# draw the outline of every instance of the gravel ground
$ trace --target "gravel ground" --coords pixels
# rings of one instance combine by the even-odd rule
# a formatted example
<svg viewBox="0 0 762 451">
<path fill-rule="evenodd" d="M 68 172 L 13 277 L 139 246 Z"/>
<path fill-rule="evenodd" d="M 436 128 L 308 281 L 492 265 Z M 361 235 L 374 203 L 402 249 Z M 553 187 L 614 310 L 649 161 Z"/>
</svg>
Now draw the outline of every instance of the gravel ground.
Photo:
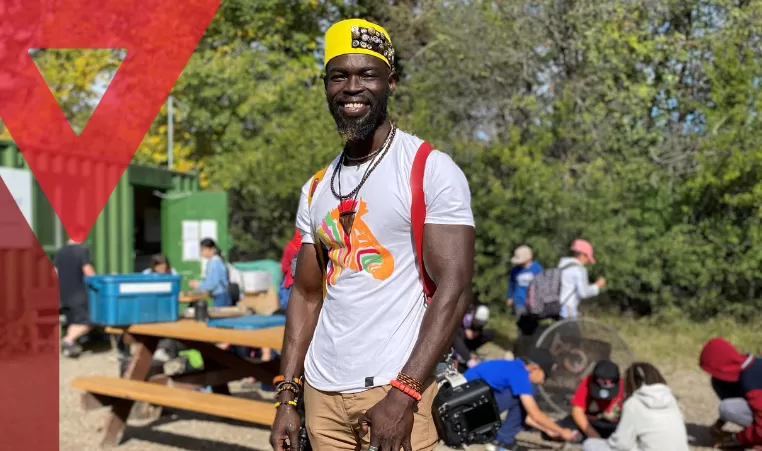
<svg viewBox="0 0 762 451">
<path fill-rule="evenodd" d="M 269 430 L 248 424 L 184 412 L 167 412 L 158 420 L 146 424 L 131 420 L 122 445 L 117 449 L 125 451 L 213 450 L 217 451 L 270 450 L 268 442 Z M 71 381 L 78 376 L 95 375 L 116 375 L 117 367 L 115 355 L 109 352 L 87 354 L 76 360 L 60 359 L 60 451 L 84 451 L 97 450 L 107 412 L 105 409 L 88 412 L 83 411 L 80 404 L 80 392 L 71 388 Z M 705 426 L 715 421 L 718 404 L 705 377 L 698 369 L 671 368 L 662 365 L 663 371 L 679 400 L 687 422 L 693 450 L 712 450 Z M 523 433 L 520 437 L 527 450 L 540 450 L 559 449 L 559 445 L 544 443 L 537 434 Z M 231 390 L 235 393 L 241 390 L 236 384 L 231 384 Z M 445 451 L 450 449 L 441 445 L 436 451 Z M 472 450 L 479 450 L 483 448 L 474 446 Z"/>
</svg>

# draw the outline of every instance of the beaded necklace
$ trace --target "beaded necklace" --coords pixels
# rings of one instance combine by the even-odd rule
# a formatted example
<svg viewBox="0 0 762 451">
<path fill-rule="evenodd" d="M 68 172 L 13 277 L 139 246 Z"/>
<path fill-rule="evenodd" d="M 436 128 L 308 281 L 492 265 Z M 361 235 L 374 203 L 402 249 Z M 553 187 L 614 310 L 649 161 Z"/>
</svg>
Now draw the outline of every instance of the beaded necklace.
<svg viewBox="0 0 762 451">
<path fill-rule="evenodd" d="M 350 235 L 357 208 L 357 199 L 360 189 L 368 179 L 370 175 L 378 166 L 385 155 L 387 154 L 396 132 L 396 127 L 392 122 L 390 131 L 383 145 L 375 152 L 367 157 L 373 159 L 372 163 L 368 165 L 364 174 L 357 186 L 346 195 L 341 194 L 341 171 L 345 161 L 347 159 L 346 149 L 343 151 L 339 161 L 333 171 L 331 179 L 331 190 L 333 194 L 339 201 L 339 220 L 346 234 Z M 338 188 L 335 188 L 335 182 L 338 177 Z"/>
</svg>

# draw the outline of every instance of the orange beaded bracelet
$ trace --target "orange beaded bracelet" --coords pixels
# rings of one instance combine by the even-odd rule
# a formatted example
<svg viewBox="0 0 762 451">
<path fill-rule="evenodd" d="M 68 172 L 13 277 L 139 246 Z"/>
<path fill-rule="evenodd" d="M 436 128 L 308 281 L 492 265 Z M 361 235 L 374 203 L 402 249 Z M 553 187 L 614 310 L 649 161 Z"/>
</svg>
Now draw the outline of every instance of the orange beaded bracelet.
<svg viewBox="0 0 762 451">
<path fill-rule="evenodd" d="M 392 380 L 390 383 L 392 387 L 403 392 L 417 401 L 419 401 L 422 399 L 422 395 L 418 392 L 409 386 L 404 383 L 397 380 Z"/>
<path fill-rule="evenodd" d="M 279 384 L 280 382 L 284 382 L 286 379 L 283 375 L 279 375 L 274 378 L 272 384 L 275 385 Z M 298 377 L 294 377 L 291 381 L 299 385 L 300 387 L 302 384 L 302 379 Z"/>
</svg>

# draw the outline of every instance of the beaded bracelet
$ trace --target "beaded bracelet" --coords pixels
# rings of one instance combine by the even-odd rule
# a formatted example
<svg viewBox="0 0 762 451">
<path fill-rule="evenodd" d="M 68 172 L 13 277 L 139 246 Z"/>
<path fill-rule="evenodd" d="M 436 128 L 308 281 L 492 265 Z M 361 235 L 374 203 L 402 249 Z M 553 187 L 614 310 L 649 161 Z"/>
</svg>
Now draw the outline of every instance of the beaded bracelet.
<svg viewBox="0 0 762 451">
<path fill-rule="evenodd" d="M 292 391 L 296 397 L 301 393 L 301 387 L 297 383 L 290 381 L 281 381 L 275 388 L 276 392 L 276 396 L 282 392 L 286 390 Z"/>
<path fill-rule="evenodd" d="M 414 378 L 402 372 L 400 372 L 397 377 L 397 381 L 398 380 L 411 388 L 417 392 L 421 394 L 424 390 L 423 384 Z"/>
<path fill-rule="evenodd" d="M 297 406 L 297 402 L 293 400 L 289 400 L 291 401 L 286 401 L 284 402 L 278 401 L 274 403 L 275 408 L 277 408 L 283 405 L 290 405 L 295 407 Z"/>
<path fill-rule="evenodd" d="M 278 375 L 280 376 L 276 376 L 273 380 L 272 383 L 274 386 L 277 385 L 282 382 L 286 381 L 286 377 L 282 375 Z M 300 386 L 302 385 L 302 378 L 299 377 L 295 377 L 290 380 Z"/>
<path fill-rule="evenodd" d="M 413 389 L 404 383 L 398 380 L 392 380 L 390 384 L 394 388 L 401 391 L 407 395 L 418 401 L 422 400 L 422 395 L 417 391 Z"/>
</svg>

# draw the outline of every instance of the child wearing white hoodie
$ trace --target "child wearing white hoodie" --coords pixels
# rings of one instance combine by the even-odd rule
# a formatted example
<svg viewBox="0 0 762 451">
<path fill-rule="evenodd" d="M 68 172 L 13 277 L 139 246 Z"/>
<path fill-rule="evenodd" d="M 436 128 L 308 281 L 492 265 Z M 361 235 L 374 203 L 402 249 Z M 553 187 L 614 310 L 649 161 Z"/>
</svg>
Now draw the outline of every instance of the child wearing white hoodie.
<svg viewBox="0 0 762 451">
<path fill-rule="evenodd" d="M 653 365 L 646 363 L 635 363 L 625 372 L 625 401 L 622 408 L 620 421 L 614 434 L 609 439 L 587 439 L 583 444 L 583 451 L 689 451 L 687 433 L 683 416 L 676 399 L 660 373 Z"/>
</svg>

